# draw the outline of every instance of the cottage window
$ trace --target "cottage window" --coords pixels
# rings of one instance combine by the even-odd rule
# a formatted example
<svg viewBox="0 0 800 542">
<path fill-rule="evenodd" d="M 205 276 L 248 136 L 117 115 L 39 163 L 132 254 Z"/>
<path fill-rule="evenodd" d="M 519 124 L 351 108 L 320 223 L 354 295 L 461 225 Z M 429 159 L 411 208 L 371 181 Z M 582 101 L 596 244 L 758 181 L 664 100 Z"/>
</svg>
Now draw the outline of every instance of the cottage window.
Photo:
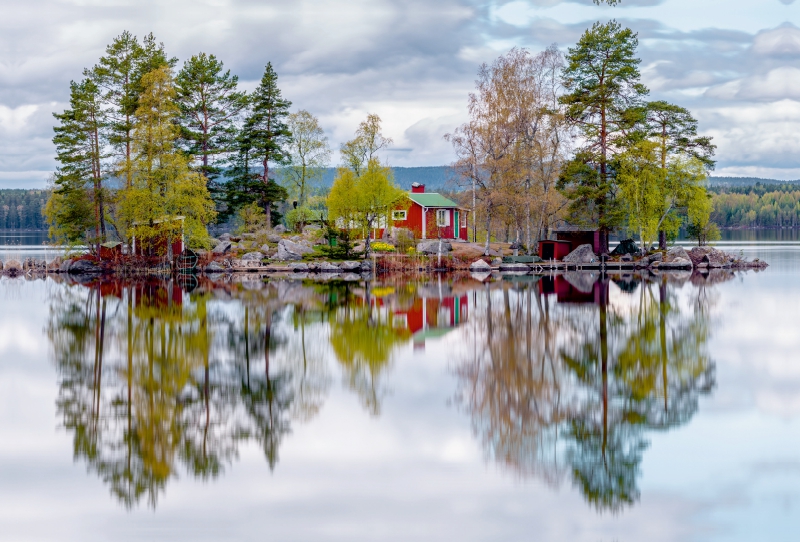
<svg viewBox="0 0 800 542">
<path fill-rule="evenodd" d="M 397 221 L 406 221 L 407 219 L 407 211 L 403 210 L 399 210 L 401 211 L 393 211 L 392 214 L 392 220 Z"/>
<path fill-rule="evenodd" d="M 450 211 L 446 209 L 438 209 L 437 212 L 437 227 L 444 227 L 449 226 L 450 222 Z"/>
</svg>

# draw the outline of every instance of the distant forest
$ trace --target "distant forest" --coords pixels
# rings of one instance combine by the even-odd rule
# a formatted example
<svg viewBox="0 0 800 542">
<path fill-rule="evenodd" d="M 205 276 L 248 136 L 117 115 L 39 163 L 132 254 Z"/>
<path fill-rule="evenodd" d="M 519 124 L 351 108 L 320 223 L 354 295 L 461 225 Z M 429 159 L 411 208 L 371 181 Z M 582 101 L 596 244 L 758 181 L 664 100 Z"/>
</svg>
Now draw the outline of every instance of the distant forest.
<svg viewBox="0 0 800 542">
<path fill-rule="evenodd" d="M 720 227 L 800 227 L 800 181 L 781 181 L 770 179 L 739 177 L 711 177 L 709 182 L 715 208 L 712 218 Z M 48 226 L 41 213 L 47 199 L 47 191 L 39 189 L 0 189 L 0 229 L 46 230 Z M 452 170 L 445 166 L 432 167 L 397 167 L 393 169 L 398 187 L 408 190 L 413 182 L 424 184 L 429 191 L 451 192 L 458 189 L 452 181 Z M 325 190 L 331 186 L 336 172 L 336 168 L 327 168 L 320 183 Z"/>
<path fill-rule="evenodd" d="M 48 191 L 39 189 L 34 190 L 22 189 L 1 189 L 0 194 L 0 229 L 41 230 L 46 230 L 47 226 L 42 213 L 42 209 L 46 202 L 48 195 Z"/>
<path fill-rule="evenodd" d="M 714 209 L 711 218 L 719 227 L 736 228 L 776 228 L 789 227 L 794 228 L 800 226 L 800 183 L 795 181 L 791 182 L 781 182 L 760 180 L 758 184 L 745 185 L 711 186 L 710 191 L 713 199 Z"/>
</svg>

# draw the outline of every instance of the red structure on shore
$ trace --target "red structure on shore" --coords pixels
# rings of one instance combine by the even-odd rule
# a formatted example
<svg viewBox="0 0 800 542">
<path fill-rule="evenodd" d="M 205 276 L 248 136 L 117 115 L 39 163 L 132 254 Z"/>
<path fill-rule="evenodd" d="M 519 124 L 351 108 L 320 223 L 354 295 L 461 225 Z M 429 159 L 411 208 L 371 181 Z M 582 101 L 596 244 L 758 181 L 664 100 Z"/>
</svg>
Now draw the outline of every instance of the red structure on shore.
<svg viewBox="0 0 800 542">
<path fill-rule="evenodd" d="M 404 228 L 414 233 L 415 237 L 421 239 L 456 239 L 467 240 L 468 236 L 467 220 L 469 211 L 460 207 L 457 203 L 437 193 L 425 192 L 425 185 L 414 183 L 405 201 L 395 210 L 390 213 L 388 228 Z M 382 237 L 384 233 L 384 228 L 379 228 L 376 237 Z"/>
</svg>

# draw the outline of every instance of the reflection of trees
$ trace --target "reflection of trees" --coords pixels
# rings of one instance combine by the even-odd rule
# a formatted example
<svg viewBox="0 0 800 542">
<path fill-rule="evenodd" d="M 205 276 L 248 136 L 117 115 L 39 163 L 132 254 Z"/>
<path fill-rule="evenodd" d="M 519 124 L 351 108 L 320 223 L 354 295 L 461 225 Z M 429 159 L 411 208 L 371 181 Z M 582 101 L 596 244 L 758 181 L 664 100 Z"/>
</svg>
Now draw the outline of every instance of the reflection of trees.
<svg viewBox="0 0 800 542">
<path fill-rule="evenodd" d="M 368 284 L 363 296 L 356 296 L 346 284 L 327 286 L 330 290 L 328 298 L 337 300 L 329 308 L 330 342 L 333 352 L 344 369 L 346 381 L 351 389 L 357 393 L 366 409 L 374 415 L 380 414 L 380 402 L 387 392 L 381 382 L 381 376 L 388 367 L 395 349 L 401 344 L 408 341 L 410 335 L 404 330 L 394 329 L 391 324 L 389 311 L 379 306 L 373 298 Z"/>
<path fill-rule="evenodd" d="M 59 375 L 58 410 L 66 429 L 73 434 L 75 457 L 80 458 L 109 485 L 113 494 L 126 506 L 134 506 L 145 494 L 153 507 L 180 465 L 192 476 L 214 478 L 236 457 L 239 444 L 249 439 L 261 443 L 271 469 L 276 464 L 281 440 L 290 431 L 291 419 L 310 419 L 319 409 L 327 389 L 327 377 L 320 353 L 312 348 L 294 348 L 294 334 L 287 330 L 295 312 L 303 315 L 314 300 L 292 299 L 273 288 L 230 292 L 234 302 L 216 303 L 212 294 L 199 288 L 190 299 L 169 282 L 64 287 L 54 292 L 47 329 Z M 307 318 L 301 316 L 302 342 L 322 343 L 312 335 L 320 333 L 320 324 L 307 326 Z M 295 350 L 303 352 L 302 360 L 293 355 Z"/>
<path fill-rule="evenodd" d="M 709 330 L 706 313 L 682 309 L 678 297 L 663 280 L 659 285 L 643 281 L 632 297 L 623 293 L 619 303 L 608 303 L 608 279 L 602 279 L 599 305 L 550 304 L 551 298 L 539 294 L 538 283 L 503 285 L 480 296 L 469 327 L 469 355 L 456 369 L 461 382 L 459 400 L 472 414 L 474 427 L 488 454 L 523 476 L 534 475 L 556 485 L 567 476 L 597 509 L 616 510 L 639 499 L 637 481 L 649 431 L 674 427 L 687 422 L 696 411 L 698 398 L 713 389 L 713 364 L 706 355 Z"/>
</svg>

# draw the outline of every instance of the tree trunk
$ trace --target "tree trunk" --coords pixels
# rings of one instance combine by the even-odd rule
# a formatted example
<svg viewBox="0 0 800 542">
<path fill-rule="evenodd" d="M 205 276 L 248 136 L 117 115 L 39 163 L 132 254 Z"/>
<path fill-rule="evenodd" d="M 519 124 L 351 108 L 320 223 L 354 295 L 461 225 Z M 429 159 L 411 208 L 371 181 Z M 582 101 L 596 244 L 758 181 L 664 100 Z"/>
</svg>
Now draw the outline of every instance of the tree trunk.
<svg viewBox="0 0 800 542">
<path fill-rule="evenodd" d="M 663 251 L 667 249 L 667 243 L 666 232 L 663 230 L 659 230 L 658 235 L 659 250 Z"/>
<path fill-rule="evenodd" d="M 486 238 L 484 256 L 490 256 L 490 248 L 491 226 L 491 205 L 487 206 L 486 225 Z"/>
</svg>

